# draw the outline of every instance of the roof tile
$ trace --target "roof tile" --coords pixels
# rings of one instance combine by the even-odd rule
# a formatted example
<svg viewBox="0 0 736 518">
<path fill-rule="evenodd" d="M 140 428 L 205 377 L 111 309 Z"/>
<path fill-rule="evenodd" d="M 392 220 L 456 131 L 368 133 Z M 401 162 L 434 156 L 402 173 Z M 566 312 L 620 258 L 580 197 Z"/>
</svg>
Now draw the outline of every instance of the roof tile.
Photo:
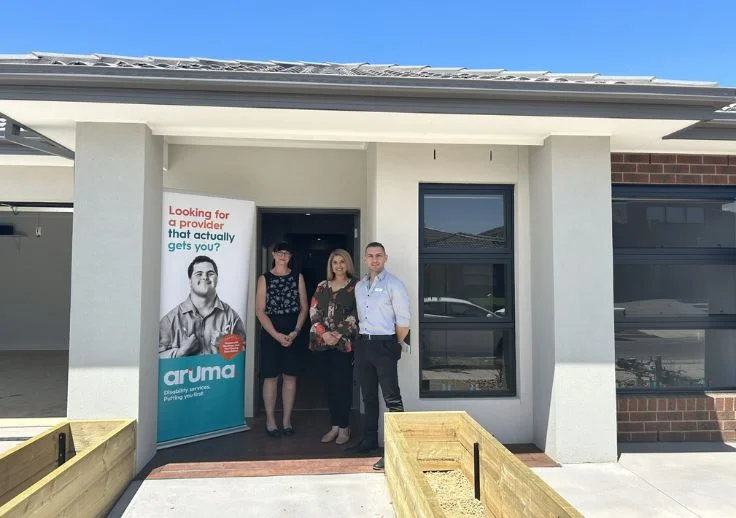
<svg viewBox="0 0 736 518">
<path fill-rule="evenodd" d="M 127 68 L 182 70 L 200 70 L 230 72 L 250 72 L 295 74 L 434 79 L 483 80 L 511 82 L 515 81 L 570 82 L 593 84 L 612 84 L 708 87 L 719 86 L 712 82 L 680 81 L 658 79 L 652 76 L 609 76 L 592 73 L 553 73 L 546 71 L 520 71 L 499 69 L 471 69 L 459 67 L 402 66 L 391 64 L 339 63 L 239 60 L 230 60 L 206 58 L 160 57 L 154 56 L 138 57 L 104 54 L 85 55 L 42 52 L 34 52 L 26 54 L 0 54 L 0 66 L 7 64 L 34 64 L 77 67 L 90 66 L 102 66 Z"/>
</svg>

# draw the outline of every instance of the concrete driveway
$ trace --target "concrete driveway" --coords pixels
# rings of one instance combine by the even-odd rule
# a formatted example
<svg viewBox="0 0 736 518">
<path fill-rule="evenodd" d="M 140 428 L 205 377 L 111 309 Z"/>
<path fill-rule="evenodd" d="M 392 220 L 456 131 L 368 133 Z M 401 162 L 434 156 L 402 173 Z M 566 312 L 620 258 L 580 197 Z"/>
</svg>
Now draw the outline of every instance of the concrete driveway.
<svg viewBox="0 0 736 518">
<path fill-rule="evenodd" d="M 644 443 L 619 445 L 621 452 L 618 463 L 565 465 L 561 468 L 534 468 L 535 472 L 587 517 L 708 517 L 725 517 L 736 516 L 736 443 L 721 444 L 713 443 Z"/>
</svg>

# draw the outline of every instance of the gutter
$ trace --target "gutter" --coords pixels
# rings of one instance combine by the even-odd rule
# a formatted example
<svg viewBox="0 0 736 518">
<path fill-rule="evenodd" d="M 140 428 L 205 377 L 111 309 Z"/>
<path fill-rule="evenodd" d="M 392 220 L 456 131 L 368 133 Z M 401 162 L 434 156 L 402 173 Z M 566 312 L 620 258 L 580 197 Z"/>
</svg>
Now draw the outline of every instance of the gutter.
<svg viewBox="0 0 736 518">
<path fill-rule="evenodd" d="M 736 112 L 728 112 L 720 111 L 715 113 L 713 119 L 698 122 L 690 126 L 663 137 L 664 140 L 709 140 L 736 141 Z"/>
<path fill-rule="evenodd" d="M 69 102 L 86 102 L 327 110 L 544 116 L 695 120 L 710 120 L 716 110 L 733 102 L 736 97 L 734 88 L 529 81 L 511 81 L 472 79 L 446 79 L 247 72 L 100 67 L 76 65 L 30 65 L 2 64 L 0 68 L 0 99 Z"/>
</svg>

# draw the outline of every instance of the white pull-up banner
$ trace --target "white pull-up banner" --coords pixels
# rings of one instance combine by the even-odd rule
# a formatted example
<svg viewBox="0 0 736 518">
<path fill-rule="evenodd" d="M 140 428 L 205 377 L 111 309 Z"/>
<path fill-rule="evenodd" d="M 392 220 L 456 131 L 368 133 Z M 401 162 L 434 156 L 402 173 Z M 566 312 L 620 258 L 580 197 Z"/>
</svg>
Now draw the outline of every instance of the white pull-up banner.
<svg viewBox="0 0 736 518">
<path fill-rule="evenodd" d="M 255 204 L 251 201 L 166 191 L 163 203 L 163 236 L 159 346 L 158 409 L 158 447 L 165 447 L 246 429 L 244 413 L 247 289 Z"/>
</svg>

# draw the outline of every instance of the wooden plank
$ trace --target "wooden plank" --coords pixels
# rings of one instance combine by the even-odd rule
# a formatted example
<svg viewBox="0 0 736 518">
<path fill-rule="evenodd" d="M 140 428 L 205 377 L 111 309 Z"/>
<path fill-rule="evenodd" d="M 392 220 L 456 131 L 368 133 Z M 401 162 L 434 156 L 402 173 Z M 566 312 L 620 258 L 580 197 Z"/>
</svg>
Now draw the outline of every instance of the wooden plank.
<svg viewBox="0 0 736 518">
<path fill-rule="evenodd" d="M 422 412 L 407 412 L 403 413 L 398 425 L 403 437 L 407 439 L 410 444 L 423 441 L 452 441 L 456 440 L 455 432 L 462 416 L 462 412 L 434 412 L 430 413 Z"/>
<path fill-rule="evenodd" d="M 112 490 L 120 487 L 119 477 L 126 472 L 126 468 L 116 467 L 121 463 L 127 467 L 135 455 L 135 421 L 117 421 L 118 427 L 105 435 L 99 437 L 96 445 L 91 444 L 68 462 L 42 479 L 2 507 L 0 507 L 0 516 L 7 518 L 49 518 L 59 516 L 87 490 L 102 480 L 110 484 L 108 490 L 103 489 L 102 494 L 111 497 L 113 502 L 120 494 L 111 495 Z M 102 510 L 89 507 L 79 510 L 78 517 L 97 516 Z M 109 471 L 115 471 L 112 482 L 108 477 Z M 100 490 L 95 489 L 92 493 L 98 495 Z M 92 440 L 90 435 L 82 440 Z M 96 427 L 101 431 L 105 427 Z M 93 502 L 101 502 L 92 498 Z"/>
<path fill-rule="evenodd" d="M 126 421 L 118 420 L 86 420 L 82 421 L 73 421 L 70 423 L 72 433 L 77 451 L 80 452 L 92 445 L 99 443 L 100 438 L 107 435 L 118 428 L 118 427 Z"/>
<path fill-rule="evenodd" d="M 481 480 L 482 490 L 481 499 L 490 511 L 498 516 L 544 517 L 548 516 L 563 517 L 577 517 L 581 516 L 574 508 L 509 451 L 497 440 L 467 414 L 464 422 L 458 429 L 457 434 L 458 440 L 466 451 L 472 451 L 474 441 L 478 442 L 481 456 Z M 472 465 L 466 458 L 463 462 L 463 472 L 472 472 Z"/>
<path fill-rule="evenodd" d="M 135 475 L 135 457 L 134 450 L 130 450 L 130 454 L 119 457 L 116 463 L 110 466 L 104 476 L 95 482 L 58 515 L 59 518 L 73 518 L 91 516 L 104 517 L 113 506 Z"/>
<path fill-rule="evenodd" d="M 60 433 L 65 433 L 67 437 L 67 458 L 72 457 L 74 452 L 69 423 L 62 423 L 0 455 L 0 506 L 9 501 L 52 471 L 57 467 L 58 459 L 58 438 Z"/>
<path fill-rule="evenodd" d="M 384 456 L 386 465 L 385 472 L 395 512 L 398 518 L 422 518 L 441 517 L 445 516 L 436 498 L 411 450 L 407 440 L 403 437 L 395 419 L 391 419 L 393 414 L 385 414 L 384 419 Z"/>
</svg>

